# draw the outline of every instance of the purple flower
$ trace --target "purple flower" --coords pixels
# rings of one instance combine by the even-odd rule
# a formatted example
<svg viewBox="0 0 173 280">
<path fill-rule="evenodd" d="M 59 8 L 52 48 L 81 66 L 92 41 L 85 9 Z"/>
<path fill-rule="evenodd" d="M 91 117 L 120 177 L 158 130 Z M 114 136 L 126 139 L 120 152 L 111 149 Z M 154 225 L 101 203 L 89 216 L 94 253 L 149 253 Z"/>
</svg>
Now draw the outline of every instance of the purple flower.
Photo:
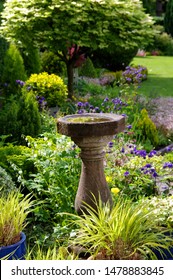
<svg viewBox="0 0 173 280">
<path fill-rule="evenodd" d="M 104 99 L 104 103 L 105 102 L 109 101 L 109 98 L 107 97 Z"/>
<path fill-rule="evenodd" d="M 108 144 L 109 148 L 112 148 L 114 144 L 113 142 L 109 142 Z"/>
<path fill-rule="evenodd" d="M 83 103 L 82 102 L 78 102 L 77 105 L 79 107 L 83 107 Z"/>
<path fill-rule="evenodd" d="M 98 112 L 100 110 L 99 107 L 95 107 L 95 112 Z"/>
<path fill-rule="evenodd" d="M 83 114 L 84 112 L 83 108 L 82 110 L 81 108 L 80 111 L 79 109 L 77 113 L 79 114 Z"/>
<path fill-rule="evenodd" d="M 141 156 L 141 157 L 145 158 L 147 154 L 145 150 L 138 150 L 134 153 L 137 155 Z"/>
<path fill-rule="evenodd" d="M 89 102 L 86 102 L 82 105 L 84 105 L 84 107 L 89 107 Z"/>
<path fill-rule="evenodd" d="M 21 86 L 21 87 L 25 85 L 25 82 L 20 80 L 16 80 L 16 83 Z"/>
<path fill-rule="evenodd" d="M 124 174 L 124 176 L 128 176 L 130 174 L 127 170 Z"/>
<path fill-rule="evenodd" d="M 125 151 L 124 147 L 122 147 L 121 152 L 124 153 Z"/>
<path fill-rule="evenodd" d="M 167 163 L 164 163 L 163 168 L 172 168 L 173 167 L 173 163 L 169 162 L 165 162 Z"/>
<path fill-rule="evenodd" d="M 152 157 L 157 154 L 157 151 L 153 150 L 151 150 L 148 155 L 148 157 Z"/>
<path fill-rule="evenodd" d="M 159 176 L 158 175 L 157 172 L 153 172 L 152 176 L 155 178 Z"/>
<path fill-rule="evenodd" d="M 132 125 L 127 125 L 127 129 L 130 130 L 132 127 Z"/>
</svg>

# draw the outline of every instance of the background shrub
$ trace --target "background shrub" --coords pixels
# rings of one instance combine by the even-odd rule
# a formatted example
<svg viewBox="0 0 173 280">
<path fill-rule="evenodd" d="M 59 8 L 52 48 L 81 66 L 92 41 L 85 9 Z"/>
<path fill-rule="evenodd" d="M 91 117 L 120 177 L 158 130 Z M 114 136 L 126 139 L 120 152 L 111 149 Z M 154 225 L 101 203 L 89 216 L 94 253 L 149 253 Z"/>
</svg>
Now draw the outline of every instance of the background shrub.
<svg viewBox="0 0 173 280">
<path fill-rule="evenodd" d="M 49 74 L 56 74 L 60 76 L 65 76 L 66 74 L 66 66 L 64 62 L 60 60 L 58 56 L 52 52 L 50 51 L 45 51 L 41 53 L 41 71 L 43 72 L 47 72 Z"/>
<path fill-rule="evenodd" d="M 142 109 L 141 112 L 140 116 L 139 116 L 137 121 L 135 125 L 134 123 L 134 130 L 136 138 L 138 141 L 145 145 L 146 149 L 147 149 L 147 144 L 150 150 L 152 148 L 151 145 L 152 145 L 155 147 L 157 147 L 158 143 L 159 142 L 157 129 L 155 125 L 149 117 L 146 109 Z"/>
<path fill-rule="evenodd" d="M 48 107 L 54 107 L 58 105 L 61 106 L 62 103 L 66 100 L 67 94 L 67 87 L 64 83 L 62 79 L 58 76 L 54 74 L 50 74 L 50 75 L 46 72 L 42 72 L 44 73 L 36 74 L 32 74 L 28 80 L 26 81 L 25 88 L 27 89 L 31 89 L 35 96 L 42 96 L 46 99 Z"/>
<path fill-rule="evenodd" d="M 88 56 L 87 58 L 79 70 L 79 74 L 80 76 L 84 76 L 92 78 L 96 78 L 97 77 L 97 73 L 95 69 L 91 59 Z"/>
<path fill-rule="evenodd" d="M 129 49 L 123 49 L 120 47 L 118 47 L 114 49 L 114 52 L 109 52 L 109 50 L 107 49 L 98 50 L 93 53 L 92 60 L 96 68 L 105 68 L 111 71 L 124 70 L 126 66 L 128 66 L 132 60 L 135 56 L 137 52 L 137 48 Z"/>
<path fill-rule="evenodd" d="M 25 67 L 28 78 L 31 74 L 36 73 L 38 74 L 41 70 L 41 61 L 39 49 L 27 46 L 27 49 L 22 49 L 21 52 Z M 19 78 L 22 79 L 22 77 Z"/>
<path fill-rule="evenodd" d="M 164 31 L 164 27 L 160 25 L 154 25 L 154 33 L 153 42 L 149 44 L 147 48 L 145 49 L 148 51 L 152 54 L 155 55 L 162 55 L 169 56 L 173 55 L 173 38 L 169 34 Z"/>
<path fill-rule="evenodd" d="M 2 82 L 7 84 L 8 86 L 6 87 L 5 94 L 8 95 L 16 93 L 18 89 L 18 84 L 17 86 L 16 80 L 20 79 L 24 81 L 25 81 L 27 77 L 26 74 L 23 59 L 19 51 L 15 45 L 14 44 L 10 44 L 9 48 L 6 53 L 4 59 L 4 65 L 2 77 Z"/>
<path fill-rule="evenodd" d="M 0 195 L 7 194 L 16 189 L 15 185 L 11 177 L 6 171 L 7 170 L 3 169 L 0 165 Z"/>
<path fill-rule="evenodd" d="M 2 82 L 2 77 L 4 65 L 4 57 L 6 52 L 9 47 L 9 44 L 4 38 L 0 37 L 0 82 Z"/>
<path fill-rule="evenodd" d="M 0 134 L 3 135 L 11 135 L 8 137 L 8 141 L 11 142 L 17 141 L 17 143 L 23 143 L 26 141 L 22 137 L 23 134 L 25 136 L 30 135 L 34 137 L 38 136 L 41 131 L 41 119 L 38 107 L 38 104 L 33 93 L 24 90 L 21 96 L 16 98 L 17 97 L 12 96 L 8 99 L 1 110 L 0 121 Z"/>
</svg>

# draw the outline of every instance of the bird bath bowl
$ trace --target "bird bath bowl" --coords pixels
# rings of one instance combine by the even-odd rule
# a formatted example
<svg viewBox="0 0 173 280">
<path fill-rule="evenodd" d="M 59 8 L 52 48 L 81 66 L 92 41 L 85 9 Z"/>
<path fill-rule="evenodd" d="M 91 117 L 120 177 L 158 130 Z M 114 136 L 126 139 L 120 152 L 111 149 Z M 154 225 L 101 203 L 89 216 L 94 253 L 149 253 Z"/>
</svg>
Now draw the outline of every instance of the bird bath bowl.
<svg viewBox="0 0 173 280">
<path fill-rule="evenodd" d="M 75 209 L 79 215 L 84 211 L 85 213 L 85 202 L 96 210 L 96 206 L 93 200 L 93 195 L 98 203 L 99 197 L 103 203 L 109 202 L 112 206 L 112 199 L 110 191 L 107 184 L 104 172 L 104 147 L 112 140 L 114 135 L 124 130 L 125 126 L 125 119 L 122 115 L 99 113 L 100 114 L 92 113 L 87 113 L 85 114 L 80 114 L 68 115 L 57 120 L 57 128 L 59 133 L 70 137 L 74 142 L 81 150 L 80 156 L 82 161 L 82 168 L 79 183 L 78 189 L 75 200 Z"/>
</svg>

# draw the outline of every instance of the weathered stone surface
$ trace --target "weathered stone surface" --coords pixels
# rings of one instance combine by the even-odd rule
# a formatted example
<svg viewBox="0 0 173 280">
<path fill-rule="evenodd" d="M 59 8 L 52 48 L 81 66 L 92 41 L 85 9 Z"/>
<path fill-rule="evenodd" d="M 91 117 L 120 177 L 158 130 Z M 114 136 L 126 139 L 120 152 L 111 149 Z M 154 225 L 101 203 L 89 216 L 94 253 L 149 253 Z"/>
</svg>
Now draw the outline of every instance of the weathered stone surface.
<svg viewBox="0 0 173 280">
<path fill-rule="evenodd" d="M 75 208 L 78 214 L 82 214 L 82 211 L 86 212 L 86 203 L 97 211 L 96 202 L 98 203 L 99 197 L 103 203 L 109 202 L 112 206 L 112 197 L 109 189 L 107 184 L 104 172 L 104 153 L 103 149 L 112 139 L 115 134 L 124 130 L 125 126 L 125 119 L 123 116 L 112 114 L 104 114 L 86 113 L 88 114 L 76 115 L 71 115 L 58 119 L 57 126 L 59 133 L 70 136 L 73 141 L 80 147 L 81 151 L 80 156 L 82 160 L 82 167 L 80 179 L 75 201 Z"/>
</svg>

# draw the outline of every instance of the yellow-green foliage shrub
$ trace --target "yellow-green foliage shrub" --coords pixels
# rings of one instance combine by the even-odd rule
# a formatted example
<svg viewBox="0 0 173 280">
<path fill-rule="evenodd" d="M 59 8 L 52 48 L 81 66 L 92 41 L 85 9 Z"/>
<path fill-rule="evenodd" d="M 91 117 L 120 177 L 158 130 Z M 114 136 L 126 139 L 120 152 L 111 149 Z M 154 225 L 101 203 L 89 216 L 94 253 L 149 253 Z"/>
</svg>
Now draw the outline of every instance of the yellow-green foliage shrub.
<svg viewBox="0 0 173 280">
<path fill-rule="evenodd" d="M 48 107 L 53 107 L 59 105 L 60 107 L 62 103 L 66 100 L 67 94 L 67 87 L 64 83 L 62 79 L 58 76 L 54 74 L 50 74 L 50 76 L 47 72 L 43 72 L 39 74 L 32 74 L 28 80 L 26 82 L 25 86 L 28 90 L 32 90 L 35 95 L 38 96 L 42 96 L 46 99 Z"/>
<path fill-rule="evenodd" d="M 155 125 L 152 121 L 148 115 L 148 113 L 146 109 L 142 109 L 141 112 L 141 114 L 135 126 L 135 133 L 137 136 L 138 140 L 142 141 L 143 142 L 147 141 L 151 143 L 153 146 L 157 146 L 159 141 L 158 138 L 158 134 L 157 129 Z"/>
</svg>

